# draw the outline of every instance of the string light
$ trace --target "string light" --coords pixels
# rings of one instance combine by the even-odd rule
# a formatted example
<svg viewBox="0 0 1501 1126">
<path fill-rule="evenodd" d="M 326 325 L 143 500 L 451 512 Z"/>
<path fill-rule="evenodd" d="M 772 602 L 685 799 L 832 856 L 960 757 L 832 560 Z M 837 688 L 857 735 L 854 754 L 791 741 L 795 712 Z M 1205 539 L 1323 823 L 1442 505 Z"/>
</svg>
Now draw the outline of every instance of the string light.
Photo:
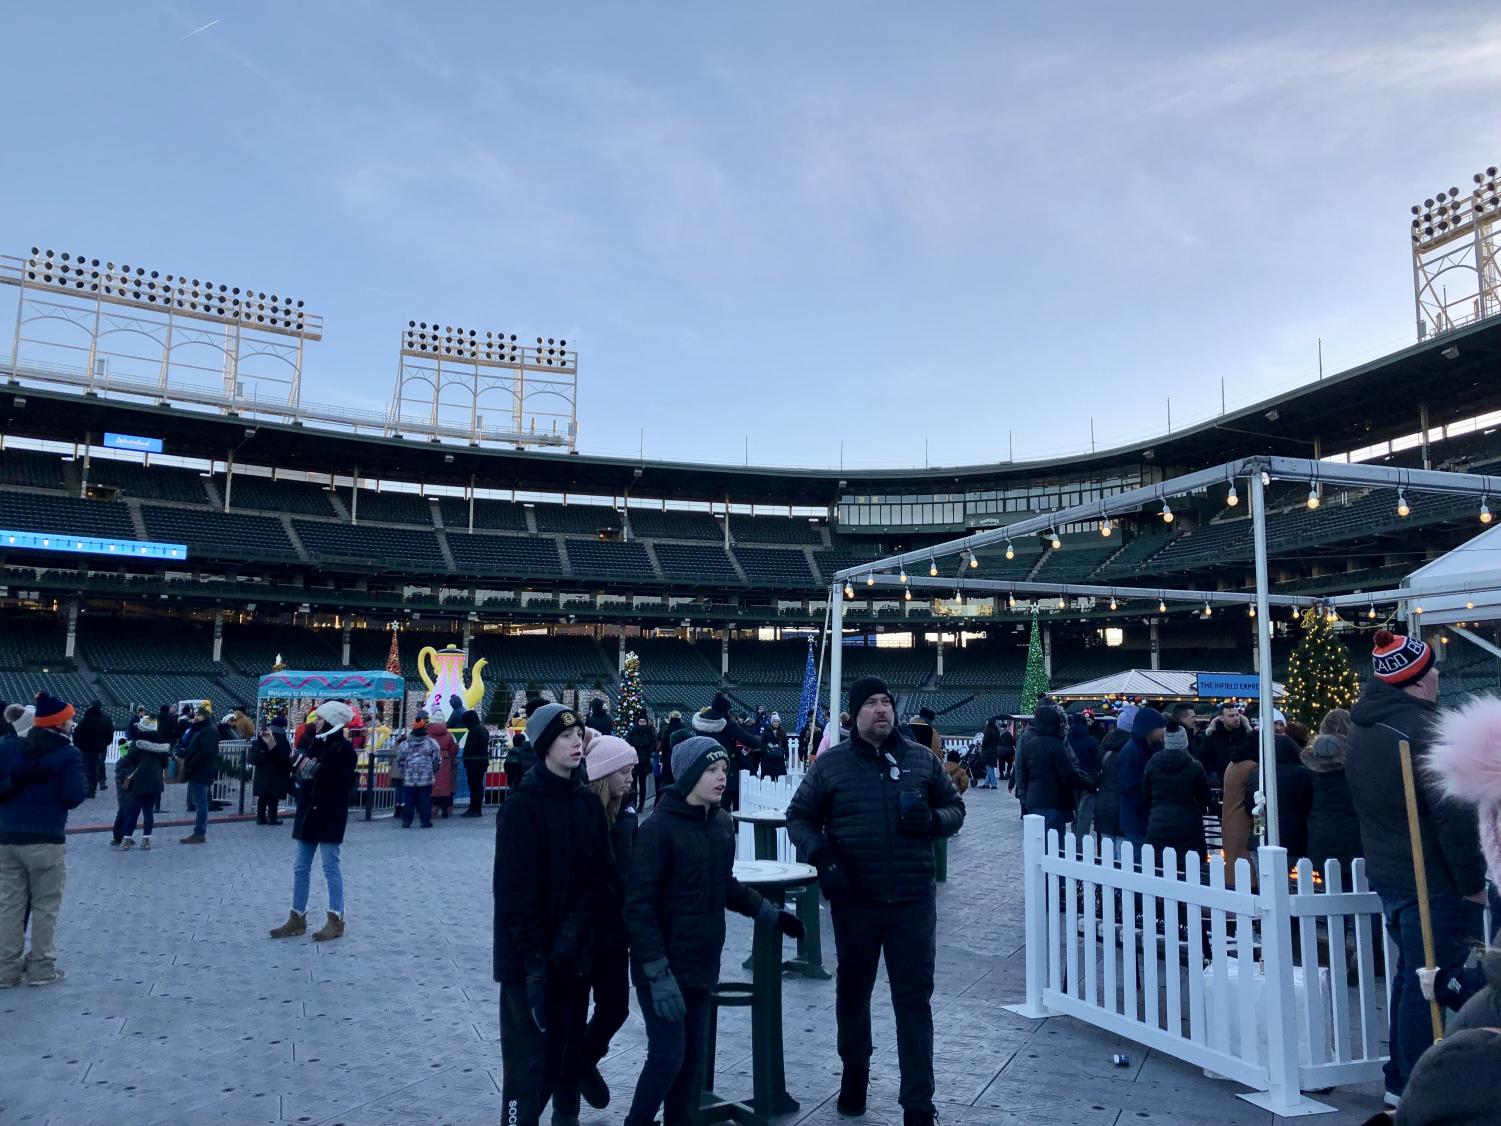
<svg viewBox="0 0 1501 1126">
<path fill-rule="evenodd" d="M 1396 510 L 1397 516 L 1405 518 L 1410 514 L 1410 508 L 1406 499 L 1403 491 L 1399 490 Z"/>
<path fill-rule="evenodd" d="M 899 578 L 900 583 L 905 584 L 909 581 L 904 566 L 900 569 Z"/>
<path fill-rule="evenodd" d="M 956 590 L 954 600 L 958 604 L 963 605 L 963 595 L 961 590 Z"/>
<path fill-rule="evenodd" d="M 1492 514 L 1488 507 L 1487 498 L 1483 498 L 1480 509 L 1479 516 L 1480 522 L 1484 525 L 1488 525 L 1492 522 L 1493 518 Z"/>
<path fill-rule="evenodd" d="M 979 566 L 978 556 L 973 552 L 969 552 L 969 565 L 971 569 L 977 569 Z"/>
<path fill-rule="evenodd" d="M 1375 620 L 1377 616 L 1376 610 L 1373 603 L 1369 608 L 1367 616 L 1369 620 Z"/>
<path fill-rule="evenodd" d="M 1166 609 L 1165 601 L 1159 599 L 1159 613 L 1166 613 Z"/>
<path fill-rule="evenodd" d="M 910 587 L 904 590 L 904 599 L 909 602 L 912 601 L 912 592 Z"/>
<path fill-rule="evenodd" d="M 847 582 L 844 589 L 844 594 L 846 599 L 854 599 L 855 593 L 851 585 Z"/>
<path fill-rule="evenodd" d="M 1257 614 L 1256 606 L 1252 605 L 1248 607 L 1248 616 L 1254 619 Z"/>
<path fill-rule="evenodd" d="M 1164 522 L 1170 524 L 1174 521 L 1175 517 L 1168 502 L 1164 500 L 1161 516 Z"/>
<path fill-rule="evenodd" d="M 869 572 L 866 577 L 866 585 L 872 588 L 875 584 L 875 576 L 874 572 Z"/>
<path fill-rule="evenodd" d="M 1015 556 L 1014 548 L 1008 539 L 1006 546 L 1005 557 L 1008 561 L 1014 560 Z"/>
<path fill-rule="evenodd" d="M 1050 535 L 1050 545 L 1054 550 L 1061 548 L 1061 541 L 1056 530 L 1053 530 Z"/>
<path fill-rule="evenodd" d="M 1212 617 L 1212 610 L 1209 603 L 1206 600 L 1204 607 L 1202 616 L 1206 619 Z"/>
<path fill-rule="evenodd" d="M 1235 485 L 1232 480 L 1229 486 L 1226 498 L 1226 503 L 1228 507 L 1235 508 L 1239 503 L 1239 499 Z"/>
<path fill-rule="evenodd" d="M 936 565 L 936 560 L 930 556 L 930 562 L 929 575 L 936 578 L 938 575 L 938 569 Z"/>
<path fill-rule="evenodd" d="M 1449 638 L 1447 634 L 1441 635 L 1440 640 L 1441 644 L 1445 645 L 1449 645 Z"/>
<path fill-rule="evenodd" d="M 1415 613 L 1420 615 L 1424 612 L 1422 606 L 1415 606 Z"/>
<path fill-rule="evenodd" d="M 1298 607 L 1294 606 L 1291 611 L 1291 617 L 1294 622 L 1299 622 L 1301 619 L 1301 615 Z"/>
<path fill-rule="evenodd" d="M 1110 519 L 1106 518 L 1101 520 L 1099 527 L 1099 532 L 1102 537 L 1109 538 L 1112 533 L 1112 523 Z"/>
<path fill-rule="evenodd" d="M 1306 503 L 1309 510 L 1316 510 L 1320 504 L 1320 499 L 1317 484 L 1311 486 Z"/>
<path fill-rule="evenodd" d="M 1474 610 L 1474 604 L 1472 600 L 1467 600 L 1466 605 L 1466 610 Z"/>
<path fill-rule="evenodd" d="M 1057 608 L 1061 610 L 1066 608 L 1067 602 L 1065 598 L 1060 596 L 1058 600 L 1058 606 Z"/>
<path fill-rule="evenodd" d="M 1016 607 L 1016 600 L 1014 594 L 1008 594 L 1008 609 L 1014 610 Z"/>
<path fill-rule="evenodd" d="M 1118 609 L 1117 602 L 1114 596 L 1112 596 L 1109 605 L 1109 610 L 1114 611 Z"/>
</svg>

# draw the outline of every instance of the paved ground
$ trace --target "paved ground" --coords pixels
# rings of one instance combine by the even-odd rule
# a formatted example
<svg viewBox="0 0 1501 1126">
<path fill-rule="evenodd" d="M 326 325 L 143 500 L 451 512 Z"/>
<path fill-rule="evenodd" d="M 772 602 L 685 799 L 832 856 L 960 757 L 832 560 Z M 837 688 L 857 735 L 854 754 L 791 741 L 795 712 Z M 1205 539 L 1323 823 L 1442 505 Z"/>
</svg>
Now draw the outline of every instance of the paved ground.
<svg viewBox="0 0 1501 1126">
<path fill-rule="evenodd" d="M 208 847 L 179 847 L 172 832 L 151 853 L 116 853 L 100 833 L 72 837 L 59 953 L 69 978 L 58 987 L 0 992 L 0 1121 L 7 1124 L 176 1123 L 494 1123 L 500 1116 L 497 989 L 490 981 L 493 823 L 451 820 L 431 831 L 399 830 L 388 820 L 352 823 L 345 854 L 349 932 L 339 943 L 270 942 L 265 931 L 285 918 L 290 892 L 290 831 L 240 823 L 213 827 Z M 1014 869 L 1020 834 L 1014 802 L 1002 792 L 971 793 L 969 824 L 952 847 L 949 882 L 940 889 L 940 958 L 935 1002 L 941 1120 L 947 1124 L 1074 1124 L 1098 1126 L 1270 1123 L 1271 1116 L 1234 1097 L 1240 1088 L 1067 1018 L 1028 1022 L 1000 1008 L 1022 997 L 1021 897 Z M 787 979 L 784 1002 L 788 1085 L 804 1109 L 785 1121 L 834 1126 L 838 1076 L 833 1027 L 833 983 Z M 866 1123 L 899 1123 L 894 1037 L 884 983 L 877 988 L 873 1100 Z M 618 1123 L 644 1054 L 644 1028 L 634 1012 L 602 1069 L 618 1099 L 606 1112 L 585 1111 L 585 1124 Z M 749 1089 L 748 1016 L 726 1012 L 719 1041 L 725 1090 Z M 1316 1121 L 1355 1124 L 1378 1108 L 1378 1086 L 1330 1095 L 1343 1112 Z M 749 922 L 731 915 L 724 976 L 739 979 L 750 939 Z M 312 922 L 321 923 L 322 875 L 315 865 Z M 1130 1054 L 1132 1067 L 1117 1070 L 1109 1060 L 1117 1050 Z M 833 939 L 825 918 L 826 964 L 832 968 Z"/>
</svg>

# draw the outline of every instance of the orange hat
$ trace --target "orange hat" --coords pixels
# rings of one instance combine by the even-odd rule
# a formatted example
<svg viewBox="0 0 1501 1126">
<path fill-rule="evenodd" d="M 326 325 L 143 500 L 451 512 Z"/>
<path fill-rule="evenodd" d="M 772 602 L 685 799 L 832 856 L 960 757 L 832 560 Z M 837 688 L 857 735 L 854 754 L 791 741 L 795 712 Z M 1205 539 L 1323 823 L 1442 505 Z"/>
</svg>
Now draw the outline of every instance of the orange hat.
<svg viewBox="0 0 1501 1126">
<path fill-rule="evenodd" d="M 1405 686 L 1421 679 L 1433 665 L 1435 658 L 1432 648 L 1419 638 L 1401 635 L 1382 629 L 1373 635 L 1373 671 L 1376 678 L 1395 687 Z"/>
</svg>

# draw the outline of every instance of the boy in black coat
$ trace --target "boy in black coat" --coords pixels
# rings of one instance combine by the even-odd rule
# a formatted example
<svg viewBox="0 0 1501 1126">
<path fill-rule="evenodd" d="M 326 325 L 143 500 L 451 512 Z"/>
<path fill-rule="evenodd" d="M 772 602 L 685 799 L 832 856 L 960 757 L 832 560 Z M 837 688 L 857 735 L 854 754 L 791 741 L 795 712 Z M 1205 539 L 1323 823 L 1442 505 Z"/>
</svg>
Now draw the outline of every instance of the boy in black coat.
<svg viewBox="0 0 1501 1126">
<path fill-rule="evenodd" d="M 676 782 L 666 789 L 659 808 L 640 830 L 632 860 L 625 914 L 631 949 L 632 973 L 648 1034 L 648 1055 L 637 1084 L 625 1126 L 650 1126 L 661 1106 L 664 1126 L 688 1126 L 700 1100 L 697 1079 L 709 1006 L 708 991 L 718 981 L 725 930 L 725 907 L 777 927 L 783 934 L 801 939 L 805 929 L 798 918 L 734 879 L 735 830 L 730 816 L 719 807 L 727 785 L 728 752 L 712 737 L 696 736 L 681 741 L 672 754 Z"/>
<path fill-rule="evenodd" d="M 537 709 L 528 721 L 527 735 L 539 758 L 498 815 L 494 870 L 494 976 L 501 986 L 500 1017 L 503 1076 L 503 1122 L 520 1126 L 535 1126 L 554 1091 L 567 1057 L 580 1051 L 586 1013 L 589 942 L 600 913 L 611 900 L 617 880 L 604 808 L 577 775 L 583 756 L 583 726 L 572 709 L 554 703 Z M 554 1114 L 553 1122 L 579 1121 Z"/>
</svg>

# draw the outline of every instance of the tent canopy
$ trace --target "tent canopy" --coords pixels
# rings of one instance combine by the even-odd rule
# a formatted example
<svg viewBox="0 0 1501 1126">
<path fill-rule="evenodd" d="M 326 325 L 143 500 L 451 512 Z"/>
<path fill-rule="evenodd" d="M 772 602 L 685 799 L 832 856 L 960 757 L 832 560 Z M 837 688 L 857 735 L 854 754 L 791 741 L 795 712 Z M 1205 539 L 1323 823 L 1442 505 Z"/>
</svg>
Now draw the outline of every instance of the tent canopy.
<svg viewBox="0 0 1501 1126">
<path fill-rule="evenodd" d="M 301 699 L 349 699 L 372 700 L 402 699 L 407 689 L 402 676 L 380 670 L 362 671 L 341 670 L 323 671 L 284 670 L 263 675 L 259 680 L 258 700 L 283 697 Z"/>
<path fill-rule="evenodd" d="M 1174 701 L 1216 700 L 1232 698 L 1250 699 L 1256 697 L 1258 677 L 1254 674 L 1140 669 L 1133 669 L 1082 682 L 1048 694 L 1056 699 L 1102 699 L 1115 696 L 1136 697 Z M 1283 696 L 1282 684 L 1273 683 L 1273 698 Z"/>
<path fill-rule="evenodd" d="M 1501 537 L 1501 526 L 1491 528 L 1412 572 L 1401 585 L 1410 594 L 1409 613 L 1419 605 L 1423 611 L 1420 621 L 1423 626 L 1447 625 L 1462 621 L 1473 622 L 1501 620 Z M 1459 587 L 1467 588 L 1464 593 L 1433 594 L 1433 589 L 1444 588 L 1452 592 Z"/>
</svg>

